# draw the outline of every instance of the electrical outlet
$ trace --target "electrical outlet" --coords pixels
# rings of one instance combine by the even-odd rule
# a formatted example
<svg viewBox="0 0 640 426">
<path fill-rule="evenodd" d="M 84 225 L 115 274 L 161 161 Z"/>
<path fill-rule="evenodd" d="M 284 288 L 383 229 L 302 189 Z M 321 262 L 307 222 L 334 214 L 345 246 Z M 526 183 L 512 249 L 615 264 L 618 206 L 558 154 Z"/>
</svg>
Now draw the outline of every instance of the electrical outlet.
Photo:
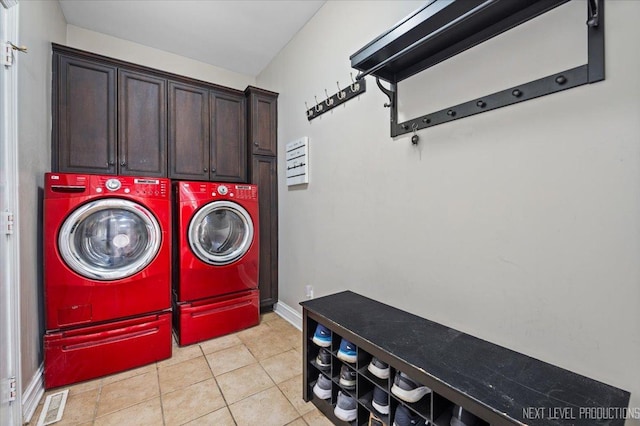
<svg viewBox="0 0 640 426">
<path fill-rule="evenodd" d="M 305 289 L 306 291 L 306 295 L 307 299 L 312 299 L 313 297 L 313 286 L 309 285 L 306 285 Z"/>
</svg>

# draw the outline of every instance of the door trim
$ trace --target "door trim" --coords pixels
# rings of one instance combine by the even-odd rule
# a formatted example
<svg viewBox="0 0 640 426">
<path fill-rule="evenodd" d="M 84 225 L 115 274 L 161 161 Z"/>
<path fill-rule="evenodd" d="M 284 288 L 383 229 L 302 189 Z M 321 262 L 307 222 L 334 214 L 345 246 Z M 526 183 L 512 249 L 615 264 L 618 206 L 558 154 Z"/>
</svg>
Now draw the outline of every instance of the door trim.
<svg viewBox="0 0 640 426">
<path fill-rule="evenodd" d="M 13 213 L 12 233 L 7 234 L 4 227 L 0 236 L 0 251 L 3 255 L 2 258 L 0 282 L 0 334 L 2 338 L 0 362 L 0 384 L 2 390 L 0 401 L 0 424 L 21 425 L 23 420 L 22 409 L 22 391 L 20 347 L 20 272 L 19 219 L 17 214 L 19 210 L 18 187 L 18 125 L 18 72 L 19 60 L 18 55 L 14 55 L 13 65 L 0 67 L 0 186 L 5 188 L 4 192 L 0 191 L 0 211 Z M 0 26 L 0 39 L 3 45 L 7 40 L 19 45 L 18 37 L 19 7 L 16 1 L 3 0 L 0 9 L 0 18 L 3 22 Z M 10 378 L 15 378 L 15 400 L 7 401 L 7 385 Z"/>
</svg>

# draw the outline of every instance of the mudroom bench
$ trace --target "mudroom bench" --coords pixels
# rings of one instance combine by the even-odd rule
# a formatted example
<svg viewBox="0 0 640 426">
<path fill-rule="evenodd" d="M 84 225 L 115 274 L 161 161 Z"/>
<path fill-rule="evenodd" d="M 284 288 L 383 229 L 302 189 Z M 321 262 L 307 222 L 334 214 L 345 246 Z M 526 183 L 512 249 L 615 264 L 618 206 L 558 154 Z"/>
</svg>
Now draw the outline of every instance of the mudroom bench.
<svg viewBox="0 0 640 426">
<path fill-rule="evenodd" d="M 375 415 L 386 425 L 392 425 L 397 409 L 437 426 L 449 426 L 453 413 L 462 409 L 472 418 L 475 425 L 623 425 L 630 397 L 628 392 L 502 347 L 349 291 L 339 293 L 303 302 L 303 399 L 311 402 L 336 425 L 368 426 L 370 416 Z M 407 402 L 392 392 L 394 377 L 400 371 L 418 383 L 432 390 L 416 402 Z M 349 422 L 341 421 L 334 412 L 339 392 L 358 402 L 356 419 Z M 312 339 L 319 324 L 329 329 L 331 338 L 323 350 L 331 353 L 330 361 L 318 365 L 320 347 Z M 355 362 L 346 362 L 338 354 L 343 338 L 357 346 Z M 372 405 L 373 393 L 380 387 L 388 396 L 386 414 L 379 413 Z M 377 377 L 367 368 L 373 357 L 389 365 L 388 379 Z M 326 384 L 330 379 L 330 397 L 320 398 L 312 391 L 319 378 Z M 355 372 L 356 386 L 344 386 L 340 376 L 343 368 Z"/>
</svg>

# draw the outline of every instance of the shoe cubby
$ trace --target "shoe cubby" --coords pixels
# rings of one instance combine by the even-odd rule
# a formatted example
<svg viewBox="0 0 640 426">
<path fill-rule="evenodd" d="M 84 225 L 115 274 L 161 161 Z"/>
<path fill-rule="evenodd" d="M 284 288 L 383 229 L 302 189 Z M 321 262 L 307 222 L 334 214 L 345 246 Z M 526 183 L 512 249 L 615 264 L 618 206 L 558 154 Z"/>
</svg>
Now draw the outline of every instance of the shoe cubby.
<svg viewBox="0 0 640 426">
<path fill-rule="evenodd" d="M 351 292 L 347 291 L 303 302 L 303 334 L 305 341 L 303 356 L 303 399 L 311 402 L 336 425 L 368 426 L 370 415 L 375 415 L 387 426 L 392 426 L 396 416 L 401 415 L 419 424 L 442 426 L 561 425 L 569 424 L 560 420 L 524 418 L 527 412 L 522 407 L 561 411 L 569 401 L 573 407 L 628 407 L 630 393 L 543 362 Z M 315 360 L 320 350 L 312 340 L 319 323 L 330 331 L 330 370 L 324 371 L 331 384 L 331 400 L 321 400 L 313 394 L 313 387 L 321 372 Z M 400 371 L 419 387 L 424 385 L 432 391 L 410 403 L 412 387 L 402 396 L 392 393 L 395 377 Z M 340 391 L 356 400 L 356 418 L 351 422 L 343 422 L 334 413 Z M 355 345 L 355 362 L 344 362 L 338 354 L 343 338 Z M 340 385 L 340 371 L 343 365 L 356 373 L 356 386 L 351 390 Z M 371 373 L 368 368 L 374 357 L 389 366 L 389 378 L 381 378 Z M 375 390 L 385 392 L 389 408 L 389 414 L 379 413 L 373 404 Z M 570 424 L 580 425 L 624 426 L 625 419 L 606 419 L 600 422 L 588 419 Z M 552 395 L 564 395 L 572 400 L 562 402 Z"/>
<path fill-rule="evenodd" d="M 434 419 L 433 424 L 437 426 L 452 426 L 452 417 L 454 417 L 454 413 L 458 415 L 458 419 L 462 418 L 459 423 L 454 420 L 455 425 L 474 426 L 489 426 L 489 423 L 463 409 L 462 407 L 456 405 L 441 395 L 434 395 L 433 409 Z M 459 411 L 462 408 L 462 412 Z"/>
<path fill-rule="evenodd" d="M 366 379 L 370 382 L 386 390 L 389 386 L 389 378 L 384 379 L 376 376 L 369 371 L 369 365 L 372 360 L 373 356 L 369 354 L 363 350 L 360 350 L 359 353 L 362 359 L 358 366 L 358 374 Z"/>
<path fill-rule="evenodd" d="M 402 371 L 391 367 L 391 375 L 389 381 L 390 397 L 398 402 L 398 404 L 402 405 L 408 408 L 411 413 L 414 413 L 419 416 L 428 421 L 431 421 L 431 412 L 432 392 L 427 393 L 416 401 L 412 402 L 404 399 L 394 393 L 393 388 L 396 375 Z M 412 377 L 413 381 L 420 385 L 424 384 Z"/>
<path fill-rule="evenodd" d="M 366 409 L 365 417 L 369 419 L 369 414 L 373 414 L 386 425 L 391 425 L 390 421 L 389 412 L 384 413 L 376 409 L 373 404 L 374 390 L 379 387 L 367 380 L 360 380 L 358 387 L 358 401 L 360 405 Z M 379 388 L 384 391 L 386 395 L 387 410 L 389 410 L 390 405 L 388 393 L 384 388 Z"/>
</svg>

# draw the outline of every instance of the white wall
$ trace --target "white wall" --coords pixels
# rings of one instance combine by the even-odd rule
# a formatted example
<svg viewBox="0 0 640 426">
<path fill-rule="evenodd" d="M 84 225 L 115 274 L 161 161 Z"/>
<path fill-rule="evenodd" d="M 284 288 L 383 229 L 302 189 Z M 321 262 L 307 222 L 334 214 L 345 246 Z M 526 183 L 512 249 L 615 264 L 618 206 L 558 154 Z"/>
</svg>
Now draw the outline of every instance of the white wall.
<svg viewBox="0 0 640 426">
<path fill-rule="evenodd" d="M 21 314 L 21 350 L 23 391 L 34 377 L 42 360 L 42 336 L 44 332 L 42 272 L 41 220 L 43 177 L 44 173 L 50 170 L 51 144 L 51 42 L 64 43 L 66 35 L 66 23 L 58 1 L 19 1 L 19 21 L 20 44 L 28 46 L 28 53 L 19 55 L 19 98 L 18 102 L 19 132 L 19 207 Z"/>
<path fill-rule="evenodd" d="M 421 144 L 413 148 L 407 137 L 389 138 L 389 111 L 381 105 L 388 100 L 369 78 L 367 93 L 309 123 L 305 116 L 305 101 L 313 105 L 314 95 L 323 100 L 325 87 L 330 94 L 349 83 L 349 56 L 424 2 L 328 1 L 257 79 L 257 86 L 279 92 L 279 168 L 284 171 L 284 144 L 303 135 L 310 138 L 310 183 L 306 189 L 287 189 L 283 173 L 279 173 L 279 297 L 282 302 L 299 310 L 306 284 L 315 287 L 315 297 L 349 289 L 496 343 L 632 392 L 631 407 L 640 407 L 640 191 L 640 53 L 636 46 L 640 31 L 635 19 L 640 15 L 640 2 L 612 1 L 606 4 L 606 80 L 418 132 Z M 403 99 L 426 99 L 438 91 L 439 81 L 436 77 Z M 478 73 L 497 74 L 504 72 L 500 62 L 480 67 Z M 445 105 L 454 105 L 445 92 L 437 94 Z M 535 40 L 545 31 L 538 29 L 528 36 Z M 504 49 L 520 49 L 505 39 Z"/>
<path fill-rule="evenodd" d="M 78 27 L 71 25 L 67 25 L 67 45 L 76 48 L 145 66 L 237 89 L 242 91 L 249 85 L 255 85 L 255 77 L 238 73 L 174 54 Z"/>
</svg>

